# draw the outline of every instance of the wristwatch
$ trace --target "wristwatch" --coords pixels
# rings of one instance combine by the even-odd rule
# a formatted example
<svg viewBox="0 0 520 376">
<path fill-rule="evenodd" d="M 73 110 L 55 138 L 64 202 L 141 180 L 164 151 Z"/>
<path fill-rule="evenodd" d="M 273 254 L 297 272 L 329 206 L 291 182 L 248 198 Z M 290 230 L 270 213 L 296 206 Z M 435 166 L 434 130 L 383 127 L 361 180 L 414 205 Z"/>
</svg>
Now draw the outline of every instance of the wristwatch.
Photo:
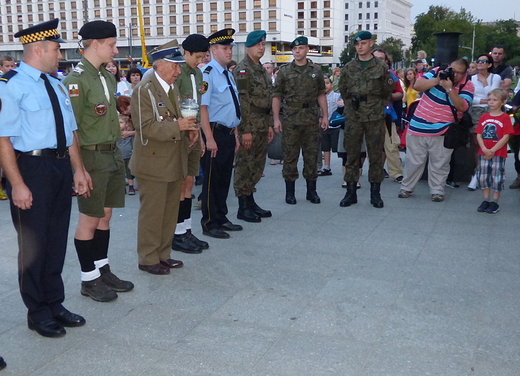
<svg viewBox="0 0 520 376">
<path fill-rule="evenodd" d="M 449 94 L 453 89 L 454 88 L 449 88 L 451 89 L 446 90 L 446 94 Z"/>
</svg>

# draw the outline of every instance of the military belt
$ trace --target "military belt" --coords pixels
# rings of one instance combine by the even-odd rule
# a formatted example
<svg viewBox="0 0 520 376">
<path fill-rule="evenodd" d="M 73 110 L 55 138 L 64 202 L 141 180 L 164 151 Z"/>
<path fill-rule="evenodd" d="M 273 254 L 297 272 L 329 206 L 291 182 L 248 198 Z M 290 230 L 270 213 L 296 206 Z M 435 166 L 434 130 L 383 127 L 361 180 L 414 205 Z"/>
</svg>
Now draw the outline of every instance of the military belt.
<svg viewBox="0 0 520 376">
<path fill-rule="evenodd" d="M 312 103 L 292 102 L 286 102 L 285 105 L 289 107 L 296 108 L 300 108 L 304 109 L 308 108 L 317 107 L 316 104 Z"/>
<path fill-rule="evenodd" d="M 60 156 L 57 149 L 38 149 L 26 152 L 22 152 L 17 150 L 15 151 L 17 155 L 25 155 L 39 157 L 52 157 L 60 159 L 67 157 L 69 154 L 68 148 L 67 148 L 64 155 Z"/>
<path fill-rule="evenodd" d="M 103 144 L 91 145 L 87 145 L 81 146 L 81 148 L 86 150 L 103 151 L 113 151 L 117 149 L 117 145 L 114 143 L 112 144 Z"/>
<path fill-rule="evenodd" d="M 269 108 L 263 108 L 252 106 L 250 106 L 250 112 L 260 114 L 270 114 L 271 109 Z"/>
</svg>

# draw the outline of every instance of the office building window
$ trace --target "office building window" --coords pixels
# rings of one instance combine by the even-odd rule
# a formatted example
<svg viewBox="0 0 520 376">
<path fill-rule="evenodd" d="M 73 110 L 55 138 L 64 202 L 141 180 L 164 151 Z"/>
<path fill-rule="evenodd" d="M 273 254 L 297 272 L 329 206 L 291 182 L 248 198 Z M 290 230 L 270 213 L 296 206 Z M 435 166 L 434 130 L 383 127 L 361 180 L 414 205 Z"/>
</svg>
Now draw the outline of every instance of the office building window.
<svg viewBox="0 0 520 376">
<path fill-rule="evenodd" d="M 213 11 L 217 11 L 217 4 L 216 2 L 212 2 L 211 4 L 210 2 L 210 10 Z"/>
<path fill-rule="evenodd" d="M 183 26 L 183 34 L 186 35 L 190 34 L 190 27 L 188 26 Z"/>
<path fill-rule="evenodd" d="M 349 30 L 349 27 L 347 23 L 344 27 L 344 30 L 347 31 Z"/>
<path fill-rule="evenodd" d="M 217 22 L 217 14 L 211 14 L 210 17 L 210 21 L 213 22 Z"/>
<path fill-rule="evenodd" d="M 374 1 L 374 7 L 376 7 L 377 9 L 378 5 L 378 1 Z"/>
<path fill-rule="evenodd" d="M 328 18 L 330 18 L 330 10 L 325 10 L 323 13 L 323 17 Z"/>
<path fill-rule="evenodd" d="M 317 11 L 311 11 L 310 14 L 310 18 L 317 18 Z"/>
<path fill-rule="evenodd" d="M 274 22 L 269 22 L 268 25 L 269 30 L 272 31 L 276 31 L 277 29 L 276 24 L 278 23 Z"/>
<path fill-rule="evenodd" d="M 227 21 L 232 21 L 232 14 L 230 13 L 225 13 L 224 16 L 224 20 Z"/>
<path fill-rule="evenodd" d="M 213 33 L 218 31 L 218 25 L 213 24 L 211 25 L 210 26 L 210 32 Z"/>
<path fill-rule="evenodd" d="M 317 31 L 315 30 L 311 30 L 310 32 L 310 36 L 313 37 L 317 37 Z"/>
<path fill-rule="evenodd" d="M 176 5 L 170 5 L 169 8 L 169 12 L 172 13 L 176 13 Z"/>
<path fill-rule="evenodd" d="M 226 1 L 225 3 L 224 1 L 224 10 L 230 10 L 232 9 L 232 5 L 230 1 Z"/>
<path fill-rule="evenodd" d="M 158 36 L 160 36 L 164 35 L 163 31 L 163 27 L 157 27 L 156 30 Z"/>
<path fill-rule="evenodd" d="M 349 19 L 349 15 L 347 14 L 345 14 L 345 21 L 348 21 Z"/>
<path fill-rule="evenodd" d="M 378 13 L 376 13 L 378 12 L 374 13 L 374 19 L 378 19 Z"/>
<path fill-rule="evenodd" d="M 163 24 L 163 17 L 161 16 L 157 17 L 156 18 L 156 24 L 159 25 Z"/>
<path fill-rule="evenodd" d="M 374 24 L 374 30 L 378 30 L 378 24 Z"/>
<path fill-rule="evenodd" d="M 242 0 L 240 0 L 238 3 L 238 8 L 241 9 L 246 9 L 246 1 Z"/>
<path fill-rule="evenodd" d="M 261 8 L 262 4 L 261 5 L 261 0 L 253 0 L 253 8 Z"/>
<path fill-rule="evenodd" d="M 184 4 L 182 7 L 183 13 L 189 13 L 190 11 L 190 9 L 189 4 Z"/>
<path fill-rule="evenodd" d="M 362 8 L 362 2 L 359 2 L 359 8 Z"/>
<path fill-rule="evenodd" d="M 106 5 L 107 6 L 112 6 L 112 0 L 107 0 L 105 1 Z"/>
<path fill-rule="evenodd" d="M 269 0 L 269 7 L 277 7 L 277 1 L 275 0 Z"/>
<path fill-rule="evenodd" d="M 304 19 L 304 12 L 298 12 L 298 19 Z"/>
<path fill-rule="evenodd" d="M 200 34 L 204 34 L 204 26 L 202 25 L 197 25 L 197 33 Z"/>
<path fill-rule="evenodd" d="M 170 27 L 170 35 L 177 35 L 176 27 L 175 26 L 171 26 L 173 27 Z"/>
<path fill-rule="evenodd" d="M 269 19 L 276 19 L 276 10 L 269 10 L 268 13 Z"/>
<path fill-rule="evenodd" d="M 323 3 L 323 7 L 326 8 L 330 8 L 330 2 L 329 0 L 325 0 Z"/>
<path fill-rule="evenodd" d="M 106 16 L 109 17 L 113 17 L 113 10 L 111 9 L 107 9 L 106 12 Z"/>
<path fill-rule="evenodd" d="M 298 5 L 298 9 L 304 9 L 304 3 L 303 2 L 299 2 Z"/>
<path fill-rule="evenodd" d="M 122 37 L 126 37 L 126 28 L 123 28 L 119 30 L 119 36 Z"/>
<path fill-rule="evenodd" d="M 317 21 L 311 21 L 310 23 L 310 27 L 313 28 L 317 28 Z"/>
<path fill-rule="evenodd" d="M 369 20 L 370 18 L 370 13 L 366 13 L 366 19 Z"/>
<path fill-rule="evenodd" d="M 94 12 L 94 16 L 97 18 L 101 17 L 100 16 L 100 10 L 95 10 Z"/>
<path fill-rule="evenodd" d="M 304 27 L 304 21 L 299 21 L 297 22 L 297 26 L 299 29 L 303 29 Z"/>
<path fill-rule="evenodd" d="M 324 20 L 323 23 L 323 27 L 328 27 L 326 28 L 330 27 L 330 20 Z"/>
<path fill-rule="evenodd" d="M 323 30 L 323 37 L 330 37 L 330 30 Z"/>
<path fill-rule="evenodd" d="M 261 28 L 261 24 L 260 22 L 257 22 L 253 23 L 253 30 L 259 30 L 263 29 Z"/>
<path fill-rule="evenodd" d="M 163 6 L 156 6 L 156 14 L 162 14 L 163 12 Z"/>
<path fill-rule="evenodd" d="M 349 4 L 347 3 L 345 3 L 345 9 L 349 9 Z"/>
<path fill-rule="evenodd" d="M 199 12 L 203 12 L 203 3 L 197 3 L 196 6 L 196 11 Z"/>
<path fill-rule="evenodd" d="M 244 21 L 246 20 L 246 12 L 239 12 L 239 20 Z"/>
<path fill-rule="evenodd" d="M 316 1 L 312 1 L 310 5 L 311 10 L 312 9 L 316 9 L 317 7 L 317 3 Z"/>
<path fill-rule="evenodd" d="M 197 23 L 203 23 L 204 21 L 203 14 L 198 14 L 197 13 L 196 18 Z"/>
<path fill-rule="evenodd" d="M 253 14 L 254 17 L 252 18 L 255 20 L 261 20 L 261 11 L 254 11 Z"/>
<path fill-rule="evenodd" d="M 170 16 L 170 24 L 176 24 L 176 16 Z"/>
<path fill-rule="evenodd" d="M 232 25 L 229 23 L 225 23 L 224 26 L 224 28 L 232 28 Z"/>
<path fill-rule="evenodd" d="M 370 30 L 370 24 L 366 24 L 366 29 L 364 30 Z"/>
<path fill-rule="evenodd" d="M 240 23 L 239 26 L 239 32 L 246 32 L 246 24 L 244 23 Z"/>
<path fill-rule="evenodd" d="M 358 15 L 358 19 L 361 20 L 362 20 L 362 13 L 359 13 Z"/>
<path fill-rule="evenodd" d="M 183 18 L 183 23 L 185 24 L 189 24 L 190 22 L 190 16 L 188 15 L 184 15 Z"/>
</svg>

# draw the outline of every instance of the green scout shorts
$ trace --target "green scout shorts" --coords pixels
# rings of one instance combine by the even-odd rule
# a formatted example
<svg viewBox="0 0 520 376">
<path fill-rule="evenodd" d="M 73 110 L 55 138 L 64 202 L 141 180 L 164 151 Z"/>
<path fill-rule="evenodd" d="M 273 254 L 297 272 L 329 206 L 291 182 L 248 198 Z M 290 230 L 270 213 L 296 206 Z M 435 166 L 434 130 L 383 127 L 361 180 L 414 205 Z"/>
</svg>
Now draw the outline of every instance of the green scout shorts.
<svg viewBox="0 0 520 376">
<path fill-rule="evenodd" d="M 90 193 L 90 197 L 86 198 L 78 195 L 78 205 L 80 213 L 93 217 L 101 218 L 105 216 L 104 208 L 120 208 L 124 207 L 125 201 L 125 167 L 120 150 L 108 151 L 100 151 L 80 149 L 84 165 L 92 180 L 93 188 Z"/>
</svg>

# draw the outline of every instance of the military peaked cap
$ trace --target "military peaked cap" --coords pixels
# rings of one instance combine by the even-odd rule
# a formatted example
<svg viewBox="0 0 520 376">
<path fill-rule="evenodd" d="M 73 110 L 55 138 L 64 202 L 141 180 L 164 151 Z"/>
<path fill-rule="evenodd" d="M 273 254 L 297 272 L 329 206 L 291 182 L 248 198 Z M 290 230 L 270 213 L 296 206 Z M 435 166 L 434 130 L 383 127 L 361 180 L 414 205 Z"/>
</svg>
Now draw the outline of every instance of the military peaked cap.
<svg viewBox="0 0 520 376">
<path fill-rule="evenodd" d="M 181 63 L 185 62 L 184 57 L 183 59 L 182 53 L 179 47 L 176 39 L 175 39 L 165 44 L 160 46 L 153 49 L 150 53 L 150 55 L 153 61 L 163 59 L 170 62 L 177 63 Z"/>
<path fill-rule="evenodd" d="M 52 20 L 32 26 L 26 29 L 20 31 L 15 34 L 14 37 L 19 38 L 22 44 L 26 44 L 34 42 L 43 41 L 51 41 L 59 43 L 65 43 L 65 41 L 61 38 L 57 28 L 59 22 L 58 18 Z"/>
<path fill-rule="evenodd" d="M 225 45 L 235 45 L 233 37 L 232 37 L 235 32 L 235 30 L 231 28 L 227 28 L 218 31 L 208 37 L 210 45 L 218 44 Z"/>
</svg>

